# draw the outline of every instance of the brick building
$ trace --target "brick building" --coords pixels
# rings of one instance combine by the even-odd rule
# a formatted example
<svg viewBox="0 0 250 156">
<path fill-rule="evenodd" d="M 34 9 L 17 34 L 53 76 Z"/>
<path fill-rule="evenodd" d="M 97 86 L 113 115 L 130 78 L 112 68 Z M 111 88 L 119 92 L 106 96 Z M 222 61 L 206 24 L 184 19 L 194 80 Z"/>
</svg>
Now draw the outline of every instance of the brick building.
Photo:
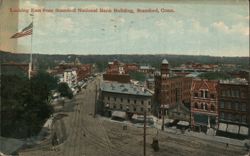
<svg viewBox="0 0 250 156">
<path fill-rule="evenodd" d="M 144 66 L 140 66 L 138 70 L 140 72 L 150 75 L 154 74 L 155 70 L 155 68 L 149 65 L 142 65 Z"/>
<path fill-rule="evenodd" d="M 130 76 L 127 74 L 119 75 L 121 74 L 103 74 L 103 80 L 109 81 L 113 81 L 121 83 L 130 83 Z"/>
<path fill-rule="evenodd" d="M 160 74 L 155 75 L 155 100 L 156 104 L 154 110 L 155 108 L 158 112 L 160 108 L 168 108 L 166 109 L 173 107 L 177 104 L 177 90 L 178 92 L 179 98 L 178 102 L 179 101 L 187 106 L 190 106 L 190 91 L 192 80 L 192 78 L 188 77 L 170 77 L 169 74 L 169 69 L 168 62 L 165 58 L 162 62 L 161 66 L 161 70 Z"/>
<path fill-rule="evenodd" d="M 195 79 L 194 79 L 192 83 L 191 92 L 191 124 L 192 128 L 202 130 L 206 132 L 208 128 L 212 127 L 213 128 L 217 128 L 218 120 L 218 81 L 196 79 Z"/>
<path fill-rule="evenodd" d="M 131 78 L 130 79 L 129 72 L 134 72 L 138 71 L 139 67 L 137 64 L 133 63 L 126 64 L 116 60 L 112 62 L 110 62 L 109 61 L 108 66 L 105 74 L 103 74 L 103 79 L 109 81 L 115 81 L 121 83 L 129 83 Z"/>
<path fill-rule="evenodd" d="M 226 135 L 230 134 L 234 136 L 244 135 L 248 135 L 249 131 L 250 119 L 250 109 L 249 90 L 249 85 L 247 81 L 243 79 L 232 79 L 234 80 L 220 81 L 219 86 L 219 125 L 218 134 L 221 135 Z"/>
<path fill-rule="evenodd" d="M 124 69 L 126 74 L 128 74 L 130 72 L 137 72 L 139 69 L 139 65 L 135 63 L 128 63 L 130 64 L 125 64 L 125 65 Z"/>
<path fill-rule="evenodd" d="M 74 69 L 75 69 L 77 76 L 77 81 L 81 81 L 88 77 L 92 74 L 93 70 L 92 72 L 92 65 L 90 64 L 70 63 L 66 63 L 68 64 L 60 64 L 57 66 L 52 70 L 49 72 L 55 75 L 62 74 L 64 74 L 65 70 Z"/>
<path fill-rule="evenodd" d="M 125 74 L 125 69 L 124 65 L 125 67 L 124 63 L 119 62 L 119 61 L 116 60 L 112 62 L 108 62 L 108 66 L 107 69 L 106 74 L 115 74 L 113 75 L 120 74 Z"/>
<path fill-rule="evenodd" d="M 103 109 L 104 113 L 111 115 L 112 110 L 113 111 L 119 111 L 126 112 L 127 115 L 131 116 L 134 114 L 142 114 L 146 110 L 149 114 L 151 111 L 151 106 L 152 94 L 143 88 L 127 83 L 121 83 L 104 81 L 101 85 L 101 95 L 100 99 L 102 104 L 103 104 Z"/>
</svg>

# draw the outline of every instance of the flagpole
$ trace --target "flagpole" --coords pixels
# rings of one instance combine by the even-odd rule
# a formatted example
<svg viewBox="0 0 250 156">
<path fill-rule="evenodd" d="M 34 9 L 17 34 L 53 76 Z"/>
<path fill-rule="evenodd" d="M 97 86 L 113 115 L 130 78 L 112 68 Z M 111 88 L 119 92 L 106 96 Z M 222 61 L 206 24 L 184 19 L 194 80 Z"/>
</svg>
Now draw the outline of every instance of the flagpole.
<svg viewBox="0 0 250 156">
<path fill-rule="evenodd" d="M 28 78 L 31 79 L 32 64 L 33 60 L 32 62 L 33 56 L 32 57 L 33 53 L 33 47 L 32 49 L 33 41 L 33 27 L 32 29 L 31 39 L 31 43 L 30 46 L 31 44 L 30 51 L 30 60 L 29 65 Z M 29 15 L 32 17 L 32 28 L 34 24 L 33 25 L 33 21 L 34 15 L 32 14 Z"/>
</svg>

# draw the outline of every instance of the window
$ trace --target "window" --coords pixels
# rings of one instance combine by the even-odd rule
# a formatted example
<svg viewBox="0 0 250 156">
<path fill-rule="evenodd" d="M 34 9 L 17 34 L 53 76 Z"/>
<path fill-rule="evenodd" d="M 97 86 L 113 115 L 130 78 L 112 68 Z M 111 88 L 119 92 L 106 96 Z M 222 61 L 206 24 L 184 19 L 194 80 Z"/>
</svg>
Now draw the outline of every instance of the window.
<svg viewBox="0 0 250 156">
<path fill-rule="evenodd" d="M 136 107 L 133 108 L 134 112 L 136 112 Z"/>
<path fill-rule="evenodd" d="M 229 113 L 228 116 L 228 120 L 232 121 L 232 114 Z"/>
<path fill-rule="evenodd" d="M 205 104 L 205 110 L 208 110 L 208 106 L 209 105 Z"/>
<path fill-rule="evenodd" d="M 136 104 L 136 100 L 134 100 L 134 104 Z"/>
<path fill-rule="evenodd" d="M 114 97 L 114 101 L 116 101 L 116 97 Z"/>
<path fill-rule="evenodd" d="M 226 107 L 224 108 L 228 109 L 231 109 L 231 102 L 226 102 Z"/>
<path fill-rule="evenodd" d="M 142 113 L 144 110 L 144 108 L 142 106 L 141 109 Z"/>
<path fill-rule="evenodd" d="M 113 109 L 116 109 L 116 105 L 113 105 Z"/>
<path fill-rule="evenodd" d="M 241 118 L 240 115 L 237 114 L 235 117 L 235 121 L 237 122 L 241 122 Z"/>
<path fill-rule="evenodd" d="M 120 107 L 121 111 L 123 108 L 123 106 L 121 104 Z"/>
<path fill-rule="evenodd" d="M 198 97 L 198 93 L 196 91 L 194 94 L 194 97 Z"/>
<path fill-rule="evenodd" d="M 150 110 L 152 109 L 148 108 L 148 112 L 152 111 Z"/>
<path fill-rule="evenodd" d="M 213 100 L 215 98 L 214 94 L 210 94 L 210 96 Z"/>
<path fill-rule="evenodd" d="M 243 115 L 242 118 L 242 122 L 245 123 L 247 122 L 246 115 Z"/>
<path fill-rule="evenodd" d="M 201 94 L 200 98 L 201 97 L 204 97 L 204 91 L 202 89 Z"/>
<path fill-rule="evenodd" d="M 244 111 L 245 113 L 246 109 L 246 103 L 242 103 L 241 106 L 241 111 Z"/>
<path fill-rule="evenodd" d="M 220 104 L 220 108 L 224 108 L 224 101 L 221 101 Z"/>
<path fill-rule="evenodd" d="M 195 102 L 194 106 L 197 110 L 198 108 L 198 104 L 196 103 Z"/>
<path fill-rule="evenodd" d="M 227 90 L 226 92 L 226 96 L 229 97 L 231 96 L 231 94 L 230 90 Z"/>
<path fill-rule="evenodd" d="M 246 95 L 244 91 L 241 91 L 240 94 L 241 97 L 246 97 Z"/>
<path fill-rule="evenodd" d="M 107 96 L 109 102 L 110 98 L 108 95 L 108 98 Z"/>
<path fill-rule="evenodd" d="M 130 111 L 128 104 L 126 107 L 126 111 L 130 112 L 128 111 Z"/>
<path fill-rule="evenodd" d="M 123 98 L 119 99 L 122 101 L 120 102 L 123 102 Z"/>
<path fill-rule="evenodd" d="M 221 96 L 224 97 L 226 96 L 226 91 L 224 90 L 221 91 Z"/>
<path fill-rule="evenodd" d="M 236 119 L 236 115 L 232 114 L 232 121 L 234 121 L 235 123 Z"/>
<path fill-rule="evenodd" d="M 232 97 L 235 97 L 236 93 L 235 95 L 235 90 L 231 90 Z"/>
<path fill-rule="evenodd" d="M 127 99 L 127 102 L 130 103 L 130 99 Z"/>
<path fill-rule="evenodd" d="M 205 98 L 208 98 L 208 91 L 205 91 Z"/>
<path fill-rule="evenodd" d="M 143 99 L 141 102 L 142 106 L 144 103 Z"/>
<path fill-rule="evenodd" d="M 225 115 L 222 111 L 220 114 L 220 118 L 223 119 L 225 119 Z"/>
<path fill-rule="evenodd" d="M 148 105 L 151 105 L 151 103 L 152 102 L 148 101 Z"/>
<path fill-rule="evenodd" d="M 226 113 L 224 113 L 224 119 L 227 120 L 228 120 L 228 114 Z"/>
<path fill-rule="evenodd" d="M 236 102 L 235 105 L 235 110 L 239 110 L 239 103 Z"/>
<path fill-rule="evenodd" d="M 202 102 L 201 106 L 201 109 L 204 109 L 204 104 Z"/>
<path fill-rule="evenodd" d="M 235 103 L 233 101 L 231 104 L 231 109 L 234 110 L 235 110 Z"/>
<path fill-rule="evenodd" d="M 236 90 L 236 97 L 240 97 L 240 91 L 238 90 Z"/>
<path fill-rule="evenodd" d="M 215 111 L 215 107 L 212 103 L 211 107 L 211 111 Z"/>
</svg>

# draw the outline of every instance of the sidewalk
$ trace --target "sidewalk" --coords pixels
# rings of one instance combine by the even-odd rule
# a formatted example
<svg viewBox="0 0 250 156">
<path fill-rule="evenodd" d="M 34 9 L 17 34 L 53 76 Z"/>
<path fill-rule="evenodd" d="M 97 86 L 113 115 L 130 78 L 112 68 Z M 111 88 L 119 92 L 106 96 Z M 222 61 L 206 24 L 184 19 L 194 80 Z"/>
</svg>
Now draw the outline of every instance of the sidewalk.
<svg viewBox="0 0 250 156">
<path fill-rule="evenodd" d="M 250 144 L 250 140 L 248 139 L 244 140 L 240 140 L 229 138 L 213 135 L 208 135 L 204 133 L 200 132 L 189 131 L 187 130 L 182 134 L 181 130 L 179 129 L 174 128 L 170 128 L 164 127 L 164 132 L 166 132 L 176 134 L 181 134 L 187 136 L 190 136 L 202 139 L 211 141 L 215 141 L 231 145 L 239 146 L 244 147 L 246 142 L 247 143 Z M 155 128 L 161 130 L 162 121 L 161 119 L 157 119 L 159 120 L 155 122 Z"/>
</svg>

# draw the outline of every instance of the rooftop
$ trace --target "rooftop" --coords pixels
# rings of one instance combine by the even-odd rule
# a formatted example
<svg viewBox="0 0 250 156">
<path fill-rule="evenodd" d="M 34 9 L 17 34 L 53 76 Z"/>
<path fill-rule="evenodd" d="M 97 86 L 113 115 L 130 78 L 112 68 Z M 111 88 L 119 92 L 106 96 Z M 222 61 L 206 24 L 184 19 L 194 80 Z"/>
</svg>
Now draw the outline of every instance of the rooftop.
<svg viewBox="0 0 250 156">
<path fill-rule="evenodd" d="M 235 79 L 227 80 L 220 80 L 220 84 L 228 84 L 243 85 L 248 85 L 248 83 L 246 79 L 236 78 Z"/>
<path fill-rule="evenodd" d="M 133 84 L 128 83 L 124 83 L 112 82 L 104 81 L 101 85 L 101 90 L 103 91 L 115 93 L 128 94 L 132 95 L 147 96 L 152 96 L 152 94 L 147 90 L 141 87 L 133 85 Z"/>
<path fill-rule="evenodd" d="M 193 72 L 191 73 L 186 75 L 186 77 L 197 77 L 202 73 L 198 72 Z"/>
<path fill-rule="evenodd" d="M 139 69 L 153 69 L 154 71 L 155 68 L 148 65 L 143 65 L 139 67 L 141 68 Z"/>
<path fill-rule="evenodd" d="M 204 80 L 198 79 L 194 79 L 192 83 L 192 85 L 191 90 L 194 91 L 199 91 L 201 89 L 209 89 L 207 90 L 212 91 L 216 92 L 217 90 L 217 88 L 218 82 L 213 80 L 206 80 L 202 79 Z"/>
<path fill-rule="evenodd" d="M 67 69 L 63 70 L 66 72 L 70 72 L 78 70 L 76 68 L 72 68 L 71 69 Z"/>
<path fill-rule="evenodd" d="M 148 78 L 147 81 L 152 82 L 154 81 L 154 78 Z"/>
<path fill-rule="evenodd" d="M 165 59 L 163 59 L 162 64 L 168 64 L 168 61 Z"/>
</svg>

